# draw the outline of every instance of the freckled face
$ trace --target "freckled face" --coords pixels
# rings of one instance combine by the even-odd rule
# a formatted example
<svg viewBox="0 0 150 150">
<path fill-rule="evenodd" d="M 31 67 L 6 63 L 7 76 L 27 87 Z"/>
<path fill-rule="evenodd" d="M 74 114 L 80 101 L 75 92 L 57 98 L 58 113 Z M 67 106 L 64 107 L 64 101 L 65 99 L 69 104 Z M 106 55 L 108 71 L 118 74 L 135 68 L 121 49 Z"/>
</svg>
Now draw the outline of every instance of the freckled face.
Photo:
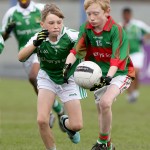
<svg viewBox="0 0 150 150">
<path fill-rule="evenodd" d="M 95 4 L 93 3 L 92 5 L 87 8 L 86 12 L 88 20 L 93 27 L 103 26 L 101 25 L 105 24 L 106 21 L 109 14 L 108 12 L 104 12 L 104 10 L 99 6 L 101 5 Z"/>
</svg>

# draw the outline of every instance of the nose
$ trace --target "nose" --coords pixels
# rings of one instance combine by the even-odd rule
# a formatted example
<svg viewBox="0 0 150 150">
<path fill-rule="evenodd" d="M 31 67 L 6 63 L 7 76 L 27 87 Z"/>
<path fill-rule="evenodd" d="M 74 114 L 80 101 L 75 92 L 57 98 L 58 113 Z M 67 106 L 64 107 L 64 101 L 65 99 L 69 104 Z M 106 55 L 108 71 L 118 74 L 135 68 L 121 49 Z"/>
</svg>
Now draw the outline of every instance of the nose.
<svg viewBox="0 0 150 150">
<path fill-rule="evenodd" d="M 56 22 L 54 25 L 54 28 L 58 28 L 58 24 Z"/>
<path fill-rule="evenodd" d="M 94 15 L 91 14 L 89 17 L 91 21 L 94 21 L 95 17 L 94 19 Z"/>
</svg>

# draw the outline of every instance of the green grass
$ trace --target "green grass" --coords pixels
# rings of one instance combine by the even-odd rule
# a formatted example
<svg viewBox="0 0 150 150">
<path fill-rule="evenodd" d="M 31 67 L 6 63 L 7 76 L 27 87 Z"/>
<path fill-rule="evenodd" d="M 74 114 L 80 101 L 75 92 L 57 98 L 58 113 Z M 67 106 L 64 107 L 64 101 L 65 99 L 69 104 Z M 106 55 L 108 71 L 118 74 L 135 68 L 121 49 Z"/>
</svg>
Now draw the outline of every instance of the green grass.
<svg viewBox="0 0 150 150">
<path fill-rule="evenodd" d="M 36 102 L 37 98 L 33 90 L 28 81 L 22 80 L 0 79 L 0 150 L 45 150 L 45 149 L 40 137 L 36 121 Z M 126 100 L 126 95 L 124 94 L 119 96 L 113 106 L 113 117 L 112 136 L 112 140 L 115 145 L 117 150 L 150 150 L 150 108 L 150 93 L 149 86 L 142 85 L 140 89 L 140 97 L 138 102 L 133 104 L 129 104 Z M 57 150 L 90 150 L 93 144 L 95 143 L 98 136 L 98 130 L 97 113 L 96 108 L 94 102 L 92 93 L 88 92 L 89 97 L 81 102 L 82 103 L 84 123 L 84 127 L 81 132 L 81 141 L 79 144 L 75 145 L 70 142 L 66 134 L 61 132 L 56 121 L 53 131 L 55 138 L 57 146 Z"/>
</svg>

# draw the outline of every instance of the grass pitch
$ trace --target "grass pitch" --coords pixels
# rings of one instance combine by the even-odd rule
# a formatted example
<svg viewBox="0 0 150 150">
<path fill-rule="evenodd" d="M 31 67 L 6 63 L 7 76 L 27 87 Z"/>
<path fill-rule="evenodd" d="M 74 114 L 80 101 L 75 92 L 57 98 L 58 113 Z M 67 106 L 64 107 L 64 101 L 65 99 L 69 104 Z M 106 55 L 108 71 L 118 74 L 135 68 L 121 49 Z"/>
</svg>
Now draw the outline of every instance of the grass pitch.
<svg viewBox="0 0 150 150">
<path fill-rule="evenodd" d="M 46 150 L 43 144 L 38 131 L 38 127 L 36 121 L 36 103 L 37 97 L 28 81 L 23 80 L 0 79 L 0 150 Z M 150 86 L 142 85 L 140 88 L 140 96 L 138 102 L 133 104 L 129 104 L 126 100 L 126 95 L 124 94 L 120 95 L 117 100 L 113 105 L 113 117 L 112 136 L 112 140 L 115 145 L 117 150 L 150 150 L 150 108 Z M 81 142 L 76 145 L 71 143 L 66 134 L 61 132 L 58 126 L 57 119 L 53 130 L 54 135 L 56 140 L 57 150 L 90 150 L 92 146 L 96 141 L 98 137 L 98 128 L 97 113 L 96 108 L 94 102 L 92 93 L 88 92 L 88 98 L 81 101 L 83 110 L 84 126 L 83 130 L 81 132 Z"/>
</svg>

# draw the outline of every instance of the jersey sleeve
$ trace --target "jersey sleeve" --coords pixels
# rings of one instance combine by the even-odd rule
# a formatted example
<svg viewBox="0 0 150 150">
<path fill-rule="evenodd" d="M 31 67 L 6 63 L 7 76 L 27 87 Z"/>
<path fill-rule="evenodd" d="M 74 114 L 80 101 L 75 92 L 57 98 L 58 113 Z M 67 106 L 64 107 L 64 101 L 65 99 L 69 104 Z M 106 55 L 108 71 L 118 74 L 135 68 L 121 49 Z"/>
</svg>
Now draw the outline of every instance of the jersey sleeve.
<svg viewBox="0 0 150 150">
<path fill-rule="evenodd" d="M 110 66 L 117 66 L 119 70 L 124 70 L 127 64 L 127 63 L 129 56 L 129 45 L 126 33 L 125 32 L 122 28 L 121 26 L 117 25 L 116 25 L 115 29 L 114 29 L 110 32 L 112 32 L 112 55 L 110 61 Z"/>
<path fill-rule="evenodd" d="M 0 55 L 2 53 L 4 46 L 4 41 L 0 33 Z"/>
<path fill-rule="evenodd" d="M 44 8 L 45 4 L 39 3 L 35 3 L 36 6 L 41 12 Z"/>
<path fill-rule="evenodd" d="M 67 29 L 66 34 L 67 32 L 68 37 L 69 37 L 71 42 L 73 43 L 77 42 L 79 32 L 73 29 Z"/>
<path fill-rule="evenodd" d="M 80 28 L 79 35 L 76 43 L 74 47 L 71 51 L 71 53 L 75 54 L 77 58 L 81 59 L 85 57 L 87 52 L 86 43 L 86 36 L 87 38 L 85 30 L 85 25 L 82 25 Z"/>
<path fill-rule="evenodd" d="M 5 14 L 2 20 L 2 31 L 5 31 L 5 29 L 8 23 L 12 21 L 12 17 L 15 10 L 16 10 L 16 6 L 12 7 L 5 13 Z"/>
<path fill-rule="evenodd" d="M 150 32 L 150 26 L 149 26 L 145 23 L 143 21 L 139 21 L 139 19 L 136 24 L 142 31 L 143 36 L 145 34 L 149 34 Z"/>
<path fill-rule="evenodd" d="M 32 37 L 30 39 L 25 46 L 26 47 L 34 43 L 32 42 L 37 39 L 37 37 L 38 33 L 37 33 Z"/>
</svg>

